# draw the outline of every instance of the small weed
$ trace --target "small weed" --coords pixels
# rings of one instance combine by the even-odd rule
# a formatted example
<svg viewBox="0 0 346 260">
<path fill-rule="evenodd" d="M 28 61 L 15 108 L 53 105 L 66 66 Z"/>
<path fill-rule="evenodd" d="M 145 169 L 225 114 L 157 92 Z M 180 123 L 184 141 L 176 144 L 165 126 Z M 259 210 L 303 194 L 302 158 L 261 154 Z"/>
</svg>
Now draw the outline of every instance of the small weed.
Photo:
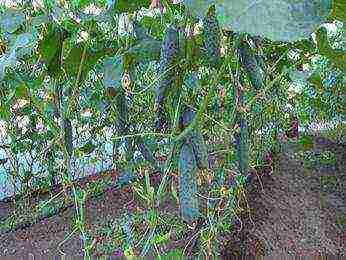
<svg viewBox="0 0 346 260">
<path fill-rule="evenodd" d="M 313 149 L 314 145 L 313 142 L 312 137 L 306 135 L 299 137 L 298 143 L 302 146 L 303 150 L 309 150 Z"/>
<path fill-rule="evenodd" d="M 303 151 L 296 153 L 297 158 L 303 160 L 303 166 L 309 169 L 318 168 L 325 166 L 329 166 L 332 167 L 336 165 L 336 159 L 335 154 L 329 151 L 319 152 L 309 151 L 301 152 Z"/>
<path fill-rule="evenodd" d="M 321 184 L 322 188 L 327 189 L 332 189 L 336 187 L 337 185 L 337 178 L 334 176 L 321 176 L 320 179 Z"/>
<path fill-rule="evenodd" d="M 336 221 L 338 225 L 341 229 L 345 229 L 346 227 L 346 216 L 342 215 L 343 216 L 337 216 Z"/>
</svg>

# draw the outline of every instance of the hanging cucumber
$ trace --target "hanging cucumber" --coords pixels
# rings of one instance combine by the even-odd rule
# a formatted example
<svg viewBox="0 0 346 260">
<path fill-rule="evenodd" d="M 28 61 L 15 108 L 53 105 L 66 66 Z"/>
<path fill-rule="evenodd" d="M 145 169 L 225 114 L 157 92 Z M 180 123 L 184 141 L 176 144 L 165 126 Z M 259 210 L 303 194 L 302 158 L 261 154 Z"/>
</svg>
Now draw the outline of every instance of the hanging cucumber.
<svg viewBox="0 0 346 260">
<path fill-rule="evenodd" d="M 128 117 L 129 113 L 129 109 L 125 94 L 123 90 L 119 90 L 121 91 L 116 95 L 115 103 L 118 110 L 117 129 L 121 135 L 125 135 L 129 134 L 129 121 Z M 132 140 L 130 138 L 126 138 L 125 140 L 126 152 L 126 160 L 128 161 L 132 160 L 134 149 L 132 144 Z"/>
<path fill-rule="evenodd" d="M 202 135 L 198 130 L 194 130 L 190 133 L 189 133 L 185 141 L 189 142 L 191 144 L 198 168 L 203 169 L 207 169 L 209 165 L 208 162 L 208 155 L 207 148 Z M 192 122 L 196 116 L 196 112 L 192 109 L 188 107 L 187 107 L 182 114 L 179 121 L 179 127 L 180 131 L 183 131 L 188 125 L 192 123 Z"/>
<path fill-rule="evenodd" d="M 184 220 L 189 223 L 197 220 L 199 216 L 199 211 L 197 193 L 197 167 L 195 157 L 193 153 L 193 150 L 190 144 L 186 143 L 183 144 L 180 152 L 179 165 L 180 176 L 179 181 L 179 193 L 180 199 L 181 215 Z"/>
<path fill-rule="evenodd" d="M 203 169 L 208 169 L 209 165 L 208 160 L 208 153 L 206 145 L 202 135 L 200 132 L 195 131 L 193 132 L 192 132 L 189 138 L 189 140 L 191 143 L 193 151 L 196 161 L 198 168 Z"/>
<path fill-rule="evenodd" d="M 221 29 L 218 22 L 216 14 L 215 5 L 211 5 L 206 15 L 203 20 L 203 25 L 204 29 L 203 34 L 205 54 L 206 59 L 208 64 L 213 65 L 211 66 L 216 66 L 221 63 L 220 62 L 221 33 Z"/>
<path fill-rule="evenodd" d="M 153 168 L 156 172 L 161 172 L 161 169 L 156 160 L 152 152 L 149 148 L 144 138 L 142 137 L 137 137 L 136 139 L 136 143 L 138 148 L 142 155 L 145 160 L 148 161 Z"/>
<path fill-rule="evenodd" d="M 253 87 L 257 90 L 263 88 L 264 82 L 264 74 L 261 68 L 261 67 L 252 51 L 250 46 L 245 39 L 240 41 L 238 48 L 238 52 L 240 57 L 240 62 L 244 70 L 245 70 L 249 77 L 251 83 Z"/>
<path fill-rule="evenodd" d="M 167 97 L 172 90 L 174 84 L 175 78 L 175 73 L 179 48 L 179 43 L 178 30 L 171 26 L 166 29 L 166 30 L 161 52 L 158 74 L 159 80 L 158 85 L 156 91 L 156 110 L 157 114 L 156 129 L 160 132 L 168 127 L 168 118 L 167 114 L 165 110 L 165 105 Z"/>
<path fill-rule="evenodd" d="M 240 172 L 242 175 L 246 175 L 248 169 L 249 161 L 249 150 L 248 137 L 249 139 L 248 130 L 248 125 L 243 115 L 239 115 L 237 122 L 238 121 L 240 128 L 239 132 L 236 136 L 236 147 L 237 153 Z"/>
<path fill-rule="evenodd" d="M 238 162 L 239 166 L 240 173 L 244 176 L 246 176 L 248 170 L 249 162 L 249 141 L 248 124 L 246 118 L 245 112 L 242 108 L 245 106 L 244 101 L 244 90 L 238 85 L 237 92 L 237 96 L 238 102 L 237 100 L 238 110 L 236 116 L 236 123 L 238 124 L 239 128 L 238 132 L 235 135 L 236 146 Z M 240 85 L 244 86 L 245 82 L 242 76 L 240 75 L 239 80 Z"/>
<path fill-rule="evenodd" d="M 73 149 L 73 140 L 72 125 L 70 119 L 66 118 L 63 119 L 64 138 L 65 146 L 67 151 L 70 157 L 71 155 L 72 157 Z"/>
</svg>

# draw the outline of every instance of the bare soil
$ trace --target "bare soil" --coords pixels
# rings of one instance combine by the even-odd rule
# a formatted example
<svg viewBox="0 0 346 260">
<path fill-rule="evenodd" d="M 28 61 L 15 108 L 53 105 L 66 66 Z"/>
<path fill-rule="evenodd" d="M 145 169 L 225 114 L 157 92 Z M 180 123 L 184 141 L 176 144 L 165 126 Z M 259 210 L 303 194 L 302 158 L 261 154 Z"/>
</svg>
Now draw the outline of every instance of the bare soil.
<svg viewBox="0 0 346 260">
<path fill-rule="evenodd" d="M 326 167 L 315 169 L 306 169 L 301 159 L 297 158 L 294 154 L 302 148 L 294 144 L 288 145 L 283 153 L 279 156 L 277 169 L 270 175 L 262 175 L 255 179 L 247 191 L 245 204 L 247 209 L 236 224 L 235 229 L 232 233 L 222 236 L 219 241 L 223 257 L 246 255 L 294 255 L 298 256 L 315 255 L 346 255 L 346 156 L 345 147 L 336 144 L 324 138 L 314 137 L 314 151 L 332 151 L 336 156 L 336 164 L 334 168 Z M 19 257 L 26 257 L 30 254 L 35 256 L 42 255 L 83 255 L 81 238 L 79 234 L 74 234 L 69 237 L 73 223 L 74 208 L 70 207 L 57 215 L 43 220 L 31 226 L 12 232 L 0 235 L 0 255 L 9 255 Z M 113 218 L 117 218 L 126 211 L 144 210 L 136 201 L 131 188 L 127 187 L 120 190 L 111 189 L 98 198 L 93 198 L 87 201 L 86 208 L 87 229 L 97 237 L 96 244 L 103 244 L 104 237 L 96 236 L 100 223 L 111 223 Z M 183 248 L 191 236 L 181 239 L 175 238 L 165 249 Z M 169 199 L 160 210 L 178 216 L 178 207 Z M 11 210 L 11 204 L 0 203 L 0 219 L 6 216 Z M 320 178 L 327 175 L 337 181 L 331 185 L 323 186 Z M 100 250 L 96 255 L 104 254 Z"/>
</svg>

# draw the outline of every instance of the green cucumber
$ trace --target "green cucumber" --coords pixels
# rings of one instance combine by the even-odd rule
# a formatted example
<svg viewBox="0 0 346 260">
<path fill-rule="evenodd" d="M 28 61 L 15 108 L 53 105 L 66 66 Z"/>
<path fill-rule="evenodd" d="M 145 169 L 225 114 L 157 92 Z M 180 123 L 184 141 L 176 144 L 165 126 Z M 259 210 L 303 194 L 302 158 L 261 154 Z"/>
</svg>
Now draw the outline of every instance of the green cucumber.
<svg viewBox="0 0 346 260">
<path fill-rule="evenodd" d="M 182 218 L 187 222 L 190 223 L 197 220 L 200 214 L 199 211 L 197 192 L 197 166 L 195 158 L 192 147 L 189 143 L 184 143 L 181 148 L 179 160 L 179 169 L 180 173 L 179 184 L 179 194 L 181 214 Z"/>
<path fill-rule="evenodd" d="M 189 138 L 197 164 L 198 168 L 203 169 L 208 169 L 209 165 L 208 160 L 208 153 L 206 145 L 202 135 L 200 132 L 194 131 L 190 136 Z"/>
</svg>

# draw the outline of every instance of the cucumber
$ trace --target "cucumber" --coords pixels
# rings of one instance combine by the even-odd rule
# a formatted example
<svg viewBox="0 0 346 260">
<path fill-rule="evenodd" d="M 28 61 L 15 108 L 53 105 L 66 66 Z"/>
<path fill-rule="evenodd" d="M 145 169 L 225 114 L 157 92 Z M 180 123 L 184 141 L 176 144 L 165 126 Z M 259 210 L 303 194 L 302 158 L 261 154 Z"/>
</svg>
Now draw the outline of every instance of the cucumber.
<svg viewBox="0 0 346 260">
<path fill-rule="evenodd" d="M 203 169 L 208 169 L 209 167 L 208 158 L 208 154 L 206 145 L 202 135 L 200 132 L 195 131 L 190 135 L 189 140 L 191 143 L 191 144 L 198 168 Z"/>
<path fill-rule="evenodd" d="M 160 78 L 156 90 L 156 113 L 157 111 L 156 129 L 160 132 L 168 127 L 168 123 L 167 114 L 165 110 L 165 105 L 167 97 L 172 91 L 174 84 L 176 71 L 175 67 L 179 53 L 179 39 L 178 30 L 172 26 L 167 28 L 161 50 L 160 63 L 159 62 L 158 77 Z"/>
<path fill-rule="evenodd" d="M 193 121 L 196 116 L 196 112 L 190 108 L 186 108 L 182 114 L 179 121 L 179 129 L 182 131 Z"/>
<path fill-rule="evenodd" d="M 179 160 L 179 169 L 180 173 L 179 182 L 179 195 L 181 215 L 184 221 L 190 223 L 197 220 L 200 214 L 197 194 L 197 166 L 195 158 L 192 147 L 189 143 L 184 143 L 181 148 Z"/>
<path fill-rule="evenodd" d="M 208 63 L 212 66 L 216 66 L 220 64 L 220 60 L 221 56 L 220 57 L 221 37 L 221 32 L 219 24 L 217 18 L 216 14 L 215 5 L 211 5 L 206 15 L 203 20 L 203 25 L 204 29 L 203 34 L 205 54 Z"/>
<path fill-rule="evenodd" d="M 260 64 L 258 63 L 260 56 L 257 56 L 257 59 L 246 40 L 242 40 L 239 45 L 238 47 L 238 51 L 240 58 L 240 62 L 244 70 L 245 70 L 249 77 L 251 83 L 253 87 L 257 90 L 263 88 L 264 84 L 264 73 L 261 68 Z"/>
<path fill-rule="evenodd" d="M 64 140 L 66 149 L 69 156 L 72 156 L 73 150 L 73 137 L 71 121 L 67 118 L 64 118 L 63 120 L 64 136 Z"/>
</svg>

